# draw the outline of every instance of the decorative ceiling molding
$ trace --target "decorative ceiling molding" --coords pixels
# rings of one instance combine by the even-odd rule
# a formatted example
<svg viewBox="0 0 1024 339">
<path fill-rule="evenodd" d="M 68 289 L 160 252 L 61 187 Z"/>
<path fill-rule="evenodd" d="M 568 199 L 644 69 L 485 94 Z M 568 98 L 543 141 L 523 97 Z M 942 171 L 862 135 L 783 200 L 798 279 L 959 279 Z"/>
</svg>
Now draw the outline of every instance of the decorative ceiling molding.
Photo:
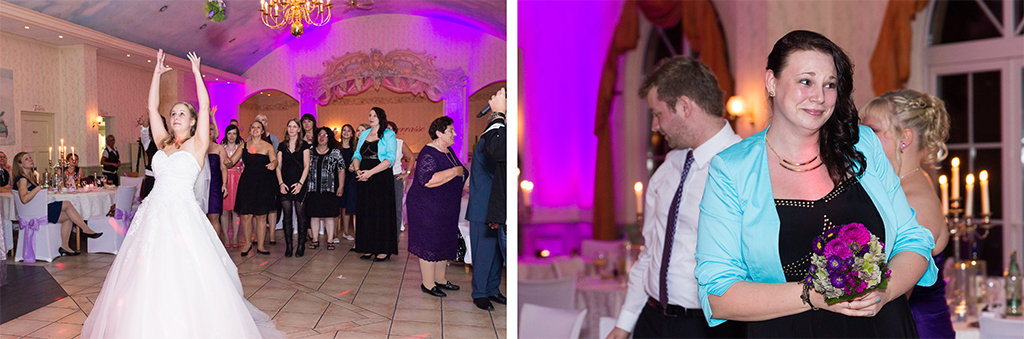
<svg viewBox="0 0 1024 339">
<path fill-rule="evenodd" d="M 314 101 L 321 105 L 328 105 L 332 100 L 361 93 L 371 88 L 378 90 L 382 86 L 395 92 L 408 93 L 418 96 L 422 95 L 435 102 L 445 99 L 465 100 L 466 74 L 461 68 L 453 69 L 443 69 L 432 65 L 437 56 L 405 50 L 395 50 L 385 54 L 373 48 L 369 54 L 362 52 L 348 53 L 341 57 L 334 57 L 324 62 L 325 70 L 319 75 L 301 77 L 298 84 L 303 101 Z"/>
<path fill-rule="evenodd" d="M 89 44 L 102 49 L 111 49 L 131 54 L 151 56 L 155 60 L 157 50 L 124 40 L 83 26 L 15 5 L 4 1 L 0 1 L 0 18 L 18 21 L 27 24 L 84 40 Z M 209 78 L 211 76 L 233 82 L 244 83 L 247 78 L 209 66 L 203 66 L 203 72 Z M 168 55 L 165 60 L 167 64 L 173 68 L 184 70 L 191 70 L 191 64 L 189 60 L 172 55 Z"/>
</svg>

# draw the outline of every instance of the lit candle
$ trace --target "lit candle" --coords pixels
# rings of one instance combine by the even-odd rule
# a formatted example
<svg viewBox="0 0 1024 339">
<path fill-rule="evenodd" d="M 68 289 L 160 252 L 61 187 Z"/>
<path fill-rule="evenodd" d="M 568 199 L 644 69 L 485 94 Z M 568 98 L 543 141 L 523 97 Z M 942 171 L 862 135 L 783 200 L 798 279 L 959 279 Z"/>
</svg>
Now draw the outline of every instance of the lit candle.
<svg viewBox="0 0 1024 339">
<path fill-rule="evenodd" d="M 966 183 L 966 191 L 965 216 L 969 218 L 969 217 L 973 216 L 973 210 L 972 212 L 973 204 L 973 194 L 972 196 L 974 186 L 975 178 L 973 174 L 968 174 L 965 181 Z"/>
<path fill-rule="evenodd" d="M 64 145 L 64 139 L 60 139 L 61 145 L 62 148 Z"/>
<path fill-rule="evenodd" d="M 989 185 L 988 178 L 988 171 L 984 170 L 980 172 L 979 176 L 981 188 L 982 211 L 982 215 L 990 215 Z"/>
<path fill-rule="evenodd" d="M 529 181 L 523 181 L 520 185 L 523 191 L 523 197 L 524 205 L 527 207 L 531 206 L 531 194 L 534 187 L 533 183 Z"/>
<path fill-rule="evenodd" d="M 959 169 L 960 161 L 958 157 L 954 157 L 951 162 L 952 166 L 952 173 L 951 177 L 952 181 L 952 199 L 955 200 L 960 198 L 959 179 Z"/>
<path fill-rule="evenodd" d="M 52 163 L 52 146 L 50 146 L 48 152 L 48 158 L 51 163 Z"/>
<path fill-rule="evenodd" d="M 636 198 L 637 214 L 642 214 L 643 212 L 643 198 L 642 200 L 643 184 L 640 182 L 636 182 L 634 186 L 635 194 Z"/>
<path fill-rule="evenodd" d="M 76 153 L 74 152 L 74 148 L 72 145 L 71 150 L 71 154 L 72 154 Z"/>
<path fill-rule="evenodd" d="M 941 175 L 939 178 L 939 182 L 941 190 L 942 215 L 946 216 L 949 212 L 949 186 L 946 175 Z"/>
</svg>

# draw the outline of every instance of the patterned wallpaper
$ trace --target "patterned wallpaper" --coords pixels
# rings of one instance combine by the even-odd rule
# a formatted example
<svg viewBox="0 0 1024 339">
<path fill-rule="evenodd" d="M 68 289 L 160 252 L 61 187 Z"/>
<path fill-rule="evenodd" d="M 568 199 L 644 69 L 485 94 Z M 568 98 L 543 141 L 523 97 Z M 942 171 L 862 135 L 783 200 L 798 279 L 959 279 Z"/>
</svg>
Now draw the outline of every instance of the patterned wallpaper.
<svg viewBox="0 0 1024 339">
<path fill-rule="evenodd" d="M 21 133 L 21 111 L 31 111 L 56 113 L 61 111 L 60 92 L 60 69 L 59 52 L 56 47 L 32 42 L 23 38 L 1 33 L 0 39 L 0 68 L 13 70 L 14 98 L 15 113 L 3 116 L 9 128 L 17 128 L 17 133 Z M 20 134 L 16 134 L 16 144 L 0 146 L 0 149 L 7 153 L 10 160 L 18 152 L 22 151 L 23 147 Z"/>
<path fill-rule="evenodd" d="M 138 119 L 147 113 L 147 96 L 153 72 L 149 69 L 111 59 L 99 57 L 97 63 L 98 104 L 100 115 L 106 117 L 114 117 L 114 126 L 107 125 L 108 133 L 114 134 L 116 138 L 116 146 L 121 154 L 121 160 L 125 162 L 130 161 L 128 152 L 129 147 L 139 138 Z"/>
</svg>

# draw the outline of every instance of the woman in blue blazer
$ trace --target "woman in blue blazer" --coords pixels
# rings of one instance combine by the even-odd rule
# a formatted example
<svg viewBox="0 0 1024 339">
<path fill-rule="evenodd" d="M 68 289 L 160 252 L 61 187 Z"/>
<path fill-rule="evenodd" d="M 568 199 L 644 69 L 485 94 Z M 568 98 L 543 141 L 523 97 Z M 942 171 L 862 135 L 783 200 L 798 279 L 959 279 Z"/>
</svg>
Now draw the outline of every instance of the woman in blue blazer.
<svg viewBox="0 0 1024 339">
<path fill-rule="evenodd" d="M 387 119 L 385 111 L 378 107 L 372 107 L 368 118 L 371 128 L 362 132 L 359 137 L 350 170 L 355 172 L 357 179 L 356 242 L 355 252 L 365 253 L 361 258 L 377 261 L 387 260 L 393 254 L 397 254 L 398 241 L 395 200 L 394 189 L 394 177 L 391 168 L 397 152 L 396 134 L 387 128 Z"/>
<path fill-rule="evenodd" d="M 928 286 L 935 282 L 936 268 L 929 253 L 934 244 L 930 233 L 919 225 L 875 134 L 868 128 L 858 126 L 858 115 L 852 100 L 852 64 L 841 49 L 819 33 L 794 30 L 777 42 L 767 60 L 766 87 L 773 112 L 772 125 L 713 157 L 700 210 L 695 276 L 705 316 L 712 327 L 727 320 L 749 321 L 748 334 L 753 337 L 917 337 L 917 332 L 904 294 L 915 284 Z M 808 271 L 812 240 L 829 227 L 859 222 L 883 242 L 892 275 L 886 290 L 874 290 L 852 301 L 827 304 L 821 294 L 805 288 L 801 282 Z"/>
</svg>

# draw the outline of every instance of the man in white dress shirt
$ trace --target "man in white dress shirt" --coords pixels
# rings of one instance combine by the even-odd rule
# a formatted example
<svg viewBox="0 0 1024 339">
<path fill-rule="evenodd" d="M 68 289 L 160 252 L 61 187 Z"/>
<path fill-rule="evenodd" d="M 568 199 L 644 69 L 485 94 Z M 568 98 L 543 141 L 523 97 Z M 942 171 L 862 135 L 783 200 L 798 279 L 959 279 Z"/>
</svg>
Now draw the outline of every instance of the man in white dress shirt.
<svg viewBox="0 0 1024 339">
<path fill-rule="evenodd" d="M 630 271 L 627 295 L 614 329 L 607 338 L 627 338 L 632 331 L 635 338 L 674 338 L 743 337 L 745 325 L 733 321 L 711 328 L 705 320 L 698 297 L 698 284 L 694 274 L 699 209 L 711 158 L 719 152 L 741 140 L 722 117 L 724 112 L 723 95 L 715 76 L 705 65 L 689 57 L 680 56 L 664 60 L 646 79 L 640 91 L 640 96 L 645 98 L 652 116 L 651 130 L 663 135 L 672 150 L 650 180 L 646 197 L 643 233 L 645 244 L 637 262 Z M 670 244 L 666 247 L 666 238 L 670 236 Z M 668 263 L 664 263 L 666 252 Z"/>
</svg>

